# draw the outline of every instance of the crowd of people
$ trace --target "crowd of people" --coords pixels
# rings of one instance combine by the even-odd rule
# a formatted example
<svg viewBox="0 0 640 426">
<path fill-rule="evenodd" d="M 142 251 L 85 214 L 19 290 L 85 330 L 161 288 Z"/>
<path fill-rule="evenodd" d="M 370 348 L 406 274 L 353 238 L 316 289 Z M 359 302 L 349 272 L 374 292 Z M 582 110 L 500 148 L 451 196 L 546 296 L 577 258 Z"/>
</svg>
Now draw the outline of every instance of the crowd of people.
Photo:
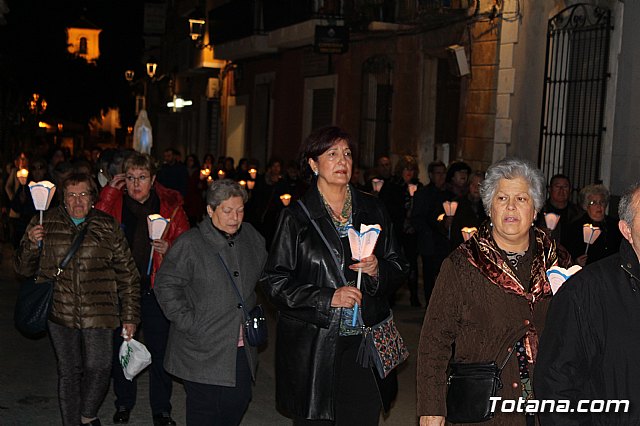
<svg viewBox="0 0 640 426">
<path fill-rule="evenodd" d="M 427 165 L 428 182 L 421 182 L 417 158 L 401 155 L 394 166 L 389 156 L 379 157 L 371 170 L 362 170 L 354 163 L 352 138 L 337 126 L 315 130 L 301 145 L 298 163 L 271 159 L 262 171 L 257 161 L 207 155 L 202 160 L 170 148 L 163 152 L 161 167 L 148 155 L 128 150 L 95 150 L 73 161 L 63 149 L 55 149 L 47 160 L 20 152 L 4 173 L 3 236 L 16 248 L 16 271 L 21 275 L 57 279 L 48 329 L 58 361 L 60 406 L 64 425 L 100 425 L 97 413 L 112 380 L 115 395 L 113 423 L 127 424 L 137 400 L 136 380 L 126 380 L 117 356 L 120 345 L 142 333 L 153 360 L 149 370 L 149 399 L 154 425 L 175 425 L 171 403 L 173 376 L 181 379 L 187 393 L 187 425 L 239 424 L 251 400 L 251 383 L 255 376 L 258 352 L 244 336 L 245 311 L 255 307 L 257 286 L 278 311 L 276 350 L 276 401 L 280 410 L 293 418 L 294 425 L 377 424 L 381 411 L 388 411 L 399 389 L 395 370 L 382 379 L 356 361 L 365 329 L 389 317 L 400 285 L 408 284 L 411 307 L 427 307 L 419 345 L 417 380 L 420 425 L 443 425 L 447 416 L 447 375 L 452 362 L 480 362 L 513 358 L 502 373 L 504 399 L 534 399 L 534 371 L 543 378 L 540 393 L 559 395 L 549 371 L 575 362 L 584 367 L 598 357 L 600 347 L 581 352 L 579 343 L 565 349 L 566 361 L 552 358 L 553 346 L 565 347 L 565 333 L 591 333 L 566 318 L 585 304 L 594 313 L 598 302 L 561 291 L 564 311 L 555 310 L 546 271 L 553 266 L 579 265 L 592 272 L 577 273 L 588 283 L 602 274 L 598 269 L 622 248 L 628 271 L 624 278 L 636 282 L 638 242 L 634 241 L 637 188 L 623 197 L 620 222 L 606 214 L 610 193 L 602 184 L 587 185 L 578 192 L 579 204 L 571 202 L 573 188 L 567 175 L 555 175 L 546 186 L 541 171 L 524 160 L 508 159 L 494 164 L 484 173 L 459 160 L 448 165 L 436 160 Z M 372 255 L 354 260 L 348 233 L 364 224 L 379 224 L 382 228 Z M 41 221 L 38 217 L 27 184 L 49 179 L 60 189 Z M 169 221 L 161 237 L 150 240 L 147 218 L 156 213 Z M 493 424 L 535 424 L 535 415 L 495 416 Z M 58 266 L 78 238 L 80 242 L 73 261 L 63 272 Z M 598 229 L 596 238 L 585 239 L 585 227 Z M 542 373 L 535 369 L 538 353 L 546 364 Z M 591 384 L 588 372 L 582 371 L 581 380 Z M 547 312 L 559 319 L 550 327 Z M 572 377 L 569 371 L 563 379 L 569 387 Z M 423 293 L 419 292 L 419 276 L 423 277 Z M 547 342 L 543 330 L 553 328 Z"/>
</svg>

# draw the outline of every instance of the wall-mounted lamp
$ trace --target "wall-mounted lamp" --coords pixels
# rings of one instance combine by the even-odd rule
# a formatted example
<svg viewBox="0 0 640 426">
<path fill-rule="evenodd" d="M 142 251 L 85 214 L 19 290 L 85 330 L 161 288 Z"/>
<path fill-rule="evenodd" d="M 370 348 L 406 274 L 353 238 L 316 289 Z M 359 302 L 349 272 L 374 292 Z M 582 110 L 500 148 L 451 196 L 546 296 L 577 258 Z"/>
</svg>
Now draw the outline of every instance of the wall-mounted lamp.
<svg viewBox="0 0 640 426">
<path fill-rule="evenodd" d="M 203 19 L 198 17 L 196 18 L 189 18 L 189 32 L 191 39 L 194 43 L 195 46 L 199 49 L 206 49 L 212 50 L 213 46 L 210 44 L 204 44 L 203 39 L 205 31 L 205 27 L 206 21 Z"/>
<path fill-rule="evenodd" d="M 125 74 L 125 79 L 130 83 L 133 81 L 135 74 L 136 73 L 132 70 L 126 70 L 124 74 Z"/>
<path fill-rule="evenodd" d="M 156 73 L 157 68 L 157 64 L 155 61 L 151 60 L 150 61 L 146 63 L 146 66 L 147 74 L 149 77 L 149 78 L 153 79 Z"/>
<path fill-rule="evenodd" d="M 190 36 L 193 41 L 197 41 L 203 37 L 204 32 L 205 20 L 198 18 L 189 18 L 189 30 Z"/>
</svg>

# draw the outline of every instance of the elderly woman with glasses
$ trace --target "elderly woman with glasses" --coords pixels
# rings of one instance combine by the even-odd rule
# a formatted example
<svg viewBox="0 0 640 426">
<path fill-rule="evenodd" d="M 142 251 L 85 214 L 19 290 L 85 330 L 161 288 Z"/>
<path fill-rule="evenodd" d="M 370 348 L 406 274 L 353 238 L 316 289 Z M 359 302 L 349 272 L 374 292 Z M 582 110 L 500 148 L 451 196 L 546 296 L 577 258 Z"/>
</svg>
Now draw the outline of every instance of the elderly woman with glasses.
<svg viewBox="0 0 640 426">
<path fill-rule="evenodd" d="M 187 216 L 182 207 L 183 199 L 179 192 L 164 187 L 156 181 L 156 162 L 148 155 L 134 152 L 124 160 L 123 167 L 124 173 L 118 174 L 102 189 L 96 208 L 104 211 L 116 218 L 124 232 L 130 247 L 137 268 L 141 276 L 141 302 L 142 326 L 144 330 L 145 343 L 152 356 L 153 362 L 149 369 L 150 379 L 149 394 L 154 426 L 171 425 L 176 423 L 170 417 L 171 409 L 172 379 L 162 366 L 169 332 L 169 322 L 160 309 L 154 291 L 154 283 L 156 274 L 168 249 L 175 239 L 189 228 Z M 130 413 L 136 401 L 136 379 L 130 381 L 125 378 L 121 368 L 114 368 L 113 372 L 116 412 L 112 420 L 117 424 L 128 422 Z M 147 217 L 152 214 L 159 214 L 170 221 L 161 239 L 150 241 L 147 222 Z M 119 347 L 122 341 L 120 334 L 116 332 L 115 341 L 115 349 Z M 118 357 L 117 349 L 114 353 L 114 360 Z M 153 255 L 150 259 L 153 246 Z"/>
<path fill-rule="evenodd" d="M 530 163 L 517 159 L 505 159 L 491 166 L 487 171 L 485 180 L 480 184 L 480 195 L 489 219 L 482 224 L 472 238 L 458 246 L 443 262 L 424 320 L 419 343 L 417 366 L 417 408 L 421 426 L 439 426 L 445 424 L 445 418 L 459 419 L 465 409 L 451 411 L 447 399 L 449 363 L 506 363 L 501 376 L 504 387 L 497 392 L 497 397 L 517 401 L 520 397 L 527 399 L 534 397 L 531 379 L 536 360 L 538 339 L 544 329 L 546 313 L 553 294 L 545 272 L 552 266 L 568 267 L 567 260 L 557 249 L 555 241 L 543 230 L 532 225 L 538 211 L 544 205 L 544 180 L 541 172 Z M 513 426 L 535 424 L 534 418 L 521 412 L 513 413 L 498 413 L 487 424 Z M 490 401 L 463 401 L 470 408 Z M 477 418 L 464 421 L 481 421 Z"/>
<path fill-rule="evenodd" d="M 580 203 L 585 213 L 569 224 L 567 228 L 563 229 L 562 241 L 577 264 L 584 266 L 618 252 L 622 237 L 618 225 L 618 221 L 606 214 L 610 194 L 607 188 L 602 184 L 586 185 L 580 192 Z M 585 232 L 584 227 L 590 225 L 599 229 L 600 234 L 593 234 L 590 244 L 585 242 L 591 234 L 589 230 Z"/>
<path fill-rule="evenodd" d="M 53 303 L 48 325 L 50 337 L 56 354 L 59 378 L 59 400 L 63 426 L 81 424 L 100 425 L 97 415 L 108 388 L 112 365 L 113 330 L 121 326 L 130 338 L 134 335 L 139 318 L 139 277 L 123 232 L 117 222 L 110 216 L 92 208 L 98 191 L 93 180 L 88 174 L 71 174 L 61 186 L 63 204 L 46 211 L 41 225 L 35 216 L 29 225 L 16 254 L 16 271 L 22 276 L 32 276 L 37 273 L 39 278 L 46 279 L 55 277 L 59 265 L 68 252 L 78 234 L 83 230 L 85 234 L 80 246 L 62 273 L 58 275 L 54 286 Z"/>
</svg>

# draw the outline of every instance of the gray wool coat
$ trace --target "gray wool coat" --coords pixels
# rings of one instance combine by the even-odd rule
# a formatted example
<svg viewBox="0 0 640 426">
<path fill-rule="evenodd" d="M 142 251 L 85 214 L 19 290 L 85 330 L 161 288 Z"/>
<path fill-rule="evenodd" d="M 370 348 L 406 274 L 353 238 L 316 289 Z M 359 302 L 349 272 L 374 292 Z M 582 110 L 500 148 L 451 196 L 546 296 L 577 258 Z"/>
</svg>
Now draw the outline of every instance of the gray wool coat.
<svg viewBox="0 0 640 426">
<path fill-rule="evenodd" d="M 196 227 L 181 235 L 167 253 L 156 277 L 155 288 L 157 299 L 164 313 L 171 323 L 164 365 L 169 373 L 183 379 L 199 383 L 223 386 L 236 386 L 236 356 L 239 333 L 244 316 L 230 278 L 221 261 L 222 257 L 244 299 L 248 312 L 256 305 L 255 287 L 266 260 L 265 240 L 249 223 L 243 223 L 239 233 L 229 240 L 213 227 L 210 219 L 206 218 Z M 245 343 L 245 351 L 254 378 L 257 365 L 257 349 Z"/>
</svg>

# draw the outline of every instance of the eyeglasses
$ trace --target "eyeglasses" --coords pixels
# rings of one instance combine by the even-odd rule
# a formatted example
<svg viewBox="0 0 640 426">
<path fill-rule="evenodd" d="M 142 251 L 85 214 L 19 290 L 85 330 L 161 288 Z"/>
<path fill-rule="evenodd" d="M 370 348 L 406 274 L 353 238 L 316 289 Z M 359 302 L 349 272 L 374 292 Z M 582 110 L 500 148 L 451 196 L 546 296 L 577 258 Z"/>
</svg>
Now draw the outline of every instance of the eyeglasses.
<svg viewBox="0 0 640 426">
<path fill-rule="evenodd" d="M 79 198 L 84 199 L 90 196 L 91 194 L 87 192 L 76 193 L 72 192 L 69 192 L 65 194 L 65 197 L 71 199 L 77 199 Z"/>
<path fill-rule="evenodd" d="M 607 206 L 608 202 L 607 201 L 601 200 L 595 201 L 597 200 L 592 200 L 588 202 L 588 206 L 593 206 L 595 205 L 600 206 Z"/>
<path fill-rule="evenodd" d="M 142 184 L 146 182 L 149 178 L 149 176 L 143 175 L 136 177 L 130 175 L 125 177 L 125 179 L 130 183 L 134 183 L 137 181 L 141 183 Z"/>
</svg>

